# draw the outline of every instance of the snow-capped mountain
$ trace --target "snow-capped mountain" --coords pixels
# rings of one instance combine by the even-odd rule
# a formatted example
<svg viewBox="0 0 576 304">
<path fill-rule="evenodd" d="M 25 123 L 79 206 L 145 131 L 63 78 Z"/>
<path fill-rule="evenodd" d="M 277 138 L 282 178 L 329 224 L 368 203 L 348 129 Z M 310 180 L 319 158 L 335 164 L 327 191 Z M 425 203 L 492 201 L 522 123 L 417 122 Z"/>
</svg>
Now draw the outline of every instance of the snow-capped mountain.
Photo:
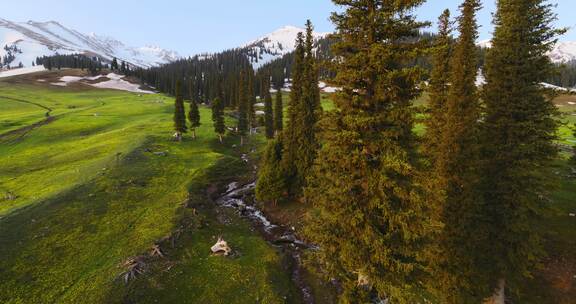
<svg viewBox="0 0 576 304">
<path fill-rule="evenodd" d="M 554 47 L 548 54 L 551 59 L 553 63 L 566 63 L 572 61 L 576 61 L 576 41 L 559 41 Z M 477 45 L 483 48 L 491 48 L 492 44 L 491 40 L 482 40 L 477 43 Z"/>
<path fill-rule="evenodd" d="M 566 41 L 562 42 L 558 42 L 554 48 L 549 54 L 549 55 L 553 62 L 560 63 L 564 63 L 576 60 L 576 41 Z"/>
<path fill-rule="evenodd" d="M 267 63 L 272 61 L 294 51 L 297 35 L 300 32 L 305 32 L 305 29 L 293 26 L 285 26 L 267 35 L 247 43 L 241 47 L 247 50 L 253 66 L 256 69 Z M 330 33 L 322 33 L 314 32 L 314 36 L 317 40 L 325 37 Z"/>
<path fill-rule="evenodd" d="M 0 58 L 8 55 L 11 57 L 10 66 L 18 66 L 21 62 L 23 66 L 31 66 L 36 57 L 47 56 L 57 54 L 65 54 L 80 53 L 92 56 L 97 56 L 110 61 L 115 57 L 136 66 L 148 67 L 170 62 L 179 58 L 178 53 L 151 46 L 141 47 L 130 47 L 115 39 L 94 34 L 83 34 L 75 30 L 67 28 L 55 21 L 43 22 L 13 22 L 0 18 Z"/>
<path fill-rule="evenodd" d="M 478 42 L 477 41 L 477 46 L 478 46 L 482 48 L 490 48 L 492 47 L 492 43 L 491 39 L 485 39 L 487 40 L 482 40 Z"/>
</svg>

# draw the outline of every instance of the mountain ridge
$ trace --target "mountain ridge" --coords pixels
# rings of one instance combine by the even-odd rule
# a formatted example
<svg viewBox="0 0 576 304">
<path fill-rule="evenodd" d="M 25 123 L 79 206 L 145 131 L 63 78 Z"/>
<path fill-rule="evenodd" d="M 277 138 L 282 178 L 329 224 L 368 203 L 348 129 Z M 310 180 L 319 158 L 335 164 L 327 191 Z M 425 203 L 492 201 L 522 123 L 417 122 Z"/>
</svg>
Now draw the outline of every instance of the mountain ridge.
<svg viewBox="0 0 576 304">
<path fill-rule="evenodd" d="M 254 68 L 257 69 L 270 62 L 294 51 L 296 42 L 297 34 L 300 32 L 304 33 L 306 30 L 302 28 L 291 25 L 286 25 L 274 31 L 246 43 L 239 48 L 241 49 L 245 49 Z M 313 32 L 315 42 L 329 35 L 330 33 Z"/>
<path fill-rule="evenodd" d="M 68 28 L 55 21 L 36 22 L 31 20 L 26 22 L 13 22 L 0 17 L 0 45 L 4 47 L 0 51 L 0 56 L 12 55 L 8 63 L 10 67 L 18 66 L 20 62 L 26 67 L 31 65 L 36 57 L 49 56 L 57 54 L 69 54 L 78 53 L 91 56 L 98 56 L 106 61 L 110 61 L 115 58 L 139 67 L 150 67 L 174 61 L 180 57 L 177 52 L 163 49 L 155 46 L 134 47 L 128 46 L 116 39 L 106 36 L 98 35 L 94 33 L 83 34 L 73 29 Z"/>
</svg>

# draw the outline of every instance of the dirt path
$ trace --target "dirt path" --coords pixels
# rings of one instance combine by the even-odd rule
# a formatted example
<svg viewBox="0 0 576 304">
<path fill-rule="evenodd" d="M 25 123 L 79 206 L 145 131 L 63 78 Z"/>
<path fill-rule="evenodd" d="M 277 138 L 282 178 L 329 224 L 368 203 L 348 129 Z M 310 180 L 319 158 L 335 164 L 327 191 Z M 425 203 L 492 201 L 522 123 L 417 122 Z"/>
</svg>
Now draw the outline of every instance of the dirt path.
<svg viewBox="0 0 576 304">
<path fill-rule="evenodd" d="M 26 100 L 10 97 L 0 95 L 0 99 L 1 98 L 17 102 L 25 103 L 33 105 L 44 109 L 47 110 L 47 117 L 52 111 L 52 109 L 41 104 L 33 102 Z"/>
<path fill-rule="evenodd" d="M 0 141 L 15 141 L 20 139 L 33 130 L 50 123 L 56 120 L 56 117 L 50 116 L 50 113 L 54 110 L 41 104 L 26 100 L 4 96 L 0 96 L 0 98 L 16 102 L 24 103 L 33 105 L 41 108 L 46 110 L 45 116 L 46 118 L 41 121 L 35 123 L 24 127 L 1 134 L 0 135 Z"/>
</svg>

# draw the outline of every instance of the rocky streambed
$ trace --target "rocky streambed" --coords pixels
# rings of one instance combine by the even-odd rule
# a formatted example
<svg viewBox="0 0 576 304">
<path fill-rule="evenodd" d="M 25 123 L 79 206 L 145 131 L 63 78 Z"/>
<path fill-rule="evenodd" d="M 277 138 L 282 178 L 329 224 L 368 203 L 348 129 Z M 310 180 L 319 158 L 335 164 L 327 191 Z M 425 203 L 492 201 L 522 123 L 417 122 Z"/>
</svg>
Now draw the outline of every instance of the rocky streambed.
<svg viewBox="0 0 576 304">
<path fill-rule="evenodd" d="M 304 250 L 314 249 L 315 247 L 306 243 L 298 238 L 294 227 L 287 227 L 273 223 L 265 216 L 263 212 L 250 202 L 254 202 L 254 198 L 255 182 L 243 185 L 235 182 L 228 185 L 226 192 L 219 197 L 216 201 L 218 205 L 224 208 L 231 208 L 237 211 L 239 215 L 247 219 L 252 223 L 253 227 L 261 233 L 264 239 L 274 246 L 278 247 L 290 260 L 291 276 L 292 280 L 301 293 L 303 303 L 309 304 L 314 303 L 311 288 L 304 282 L 302 265 L 301 260 L 301 255 Z"/>
</svg>

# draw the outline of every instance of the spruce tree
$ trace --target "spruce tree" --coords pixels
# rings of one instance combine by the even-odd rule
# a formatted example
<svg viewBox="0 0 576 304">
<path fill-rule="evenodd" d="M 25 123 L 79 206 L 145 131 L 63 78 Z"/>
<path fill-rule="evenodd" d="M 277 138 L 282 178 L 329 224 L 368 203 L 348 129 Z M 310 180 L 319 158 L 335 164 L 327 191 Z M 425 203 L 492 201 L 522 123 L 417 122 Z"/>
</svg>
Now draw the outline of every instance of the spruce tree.
<svg viewBox="0 0 576 304">
<path fill-rule="evenodd" d="M 293 185 L 294 190 L 298 193 L 298 189 L 304 186 L 306 178 L 316 156 L 318 145 L 316 135 L 316 125 L 320 111 L 320 91 L 318 85 L 318 79 L 313 48 L 314 37 L 313 34 L 313 27 L 309 19 L 306 25 L 306 37 L 304 43 L 304 56 L 302 71 L 302 76 L 299 84 L 292 84 L 301 86 L 301 98 L 296 105 L 297 119 L 294 124 L 297 143 L 297 147 L 295 160 L 296 170 L 296 176 Z"/>
<path fill-rule="evenodd" d="M 277 205 L 277 201 L 282 197 L 285 191 L 285 180 L 281 170 L 279 169 L 282 155 L 282 142 L 280 138 L 276 138 L 269 141 L 260 166 L 258 179 L 255 192 L 257 200 L 263 202 L 273 202 L 274 205 Z"/>
<path fill-rule="evenodd" d="M 432 67 L 430 77 L 430 83 L 428 91 L 430 97 L 428 105 L 428 115 L 425 121 L 426 129 L 426 133 L 424 139 L 424 151 L 432 167 L 437 163 L 438 155 L 438 148 L 441 142 L 441 138 L 442 128 L 446 125 L 445 120 L 446 100 L 448 95 L 450 68 L 452 32 L 449 10 L 445 10 L 439 18 L 438 27 L 438 34 L 436 38 L 432 56 Z"/>
<path fill-rule="evenodd" d="M 224 109 L 222 101 L 218 98 L 215 98 L 212 104 L 212 118 L 214 126 L 214 130 L 218 135 L 220 143 L 222 143 L 223 139 L 223 135 L 225 134 L 225 126 L 224 113 Z"/>
<path fill-rule="evenodd" d="M 422 183 L 426 190 L 427 199 L 432 208 L 431 217 L 440 223 L 445 202 L 445 183 L 438 174 L 441 143 L 443 130 L 446 126 L 446 102 L 448 95 L 451 68 L 450 61 L 452 54 L 451 50 L 452 38 L 452 27 L 449 10 L 445 10 L 439 18 L 438 23 L 438 34 L 435 39 L 431 57 L 432 63 L 428 91 L 430 96 L 427 108 L 427 115 L 425 120 L 426 132 L 423 138 L 423 151 L 426 162 L 425 170 L 422 175 Z M 445 299 L 442 287 L 451 285 L 443 285 L 435 278 L 435 274 L 445 259 L 437 257 L 442 254 L 442 245 L 439 241 L 442 231 L 439 227 L 433 236 L 437 241 L 431 243 L 427 251 L 431 276 L 430 280 L 426 280 L 429 289 L 440 299 Z"/>
<path fill-rule="evenodd" d="M 176 83 L 175 92 L 176 96 L 175 101 L 175 110 L 173 119 L 174 123 L 174 128 L 176 132 L 175 136 L 176 140 L 181 141 L 182 139 L 182 134 L 187 132 L 186 120 L 186 116 L 183 97 L 182 92 L 182 87 L 181 82 L 179 79 Z"/>
<path fill-rule="evenodd" d="M 241 137 L 241 145 L 245 144 L 244 143 L 244 138 L 249 128 L 249 113 L 248 115 L 250 99 L 248 85 L 245 72 L 242 72 L 240 76 L 239 83 L 239 94 L 238 119 L 238 123 L 237 130 L 238 128 L 238 133 Z"/>
<path fill-rule="evenodd" d="M 265 108 L 264 106 L 265 118 L 265 131 L 266 137 L 270 139 L 274 137 L 274 123 L 272 99 L 270 92 L 269 80 L 267 80 L 262 83 L 263 89 L 264 101 Z"/>
<path fill-rule="evenodd" d="M 247 106 L 248 111 L 249 133 L 250 134 L 252 134 L 255 129 L 258 125 L 257 122 L 257 118 L 255 109 L 256 97 L 254 91 L 254 76 L 251 70 L 247 75 L 249 76 L 247 77 L 248 81 L 247 85 L 248 91 L 248 108 Z"/>
<path fill-rule="evenodd" d="M 480 8 L 480 0 L 465 0 L 460 7 L 461 13 L 458 19 L 460 36 L 457 40 L 452 55 L 446 50 L 437 50 L 432 85 L 431 116 L 428 123 L 428 132 L 426 149 L 432 161 L 432 173 L 429 179 L 433 184 L 432 198 L 436 199 L 438 218 L 445 225 L 435 243 L 438 247 L 430 260 L 433 267 L 432 288 L 442 303 L 457 303 L 480 302 L 479 296 L 487 285 L 483 278 L 482 272 L 484 267 L 477 264 L 478 254 L 484 254 L 475 250 L 483 233 L 476 229 L 477 214 L 482 202 L 479 186 L 479 129 L 480 107 L 476 84 L 478 57 L 475 41 L 478 37 L 478 26 L 476 22 L 476 13 Z M 443 49 L 448 47 L 449 43 L 445 26 L 448 16 L 444 13 L 441 19 L 441 34 L 439 38 Z M 450 63 L 449 78 L 442 74 L 449 57 L 453 58 Z"/>
<path fill-rule="evenodd" d="M 556 108 L 538 83 L 545 81 L 552 71 L 552 66 L 547 55 L 556 42 L 556 37 L 564 31 L 553 28 L 556 16 L 552 11 L 552 6 L 543 0 L 499 0 L 494 18 L 495 29 L 491 48 L 487 53 L 485 68 L 484 100 L 486 111 L 483 129 L 483 155 L 485 165 L 483 169 L 483 189 L 485 202 L 482 215 L 486 222 L 485 229 L 489 232 L 484 248 L 476 248 L 486 253 L 485 265 L 490 265 L 491 287 L 496 290 L 491 301 L 503 304 L 505 289 L 516 290 L 522 280 L 532 272 L 541 252 L 541 246 L 537 221 L 548 196 L 549 188 L 545 181 L 543 172 L 557 155 L 557 149 L 554 144 L 557 129 Z"/>
<path fill-rule="evenodd" d="M 200 127 L 201 124 L 200 119 L 200 114 L 198 106 L 195 100 L 191 98 L 190 103 L 190 109 L 188 115 L 188 119 L 190 122 L 190 130 L 192 131 L 192 135 L 193 139 L 196 139 L 196 128 Z"/>
<path fill-rule="evenodd" d="M 317 59 L 314 50 L 314 28 L 312 22 L 309 20 L 307 20 L 306 25 L 305 54 L 306 55 L 305 62 L 306 60 L 305 67 L 305 77 L 307 77 L 305 85 L 305 90 L 309 90 L 304 93 L 310 95 L 305 98 L 310 98 L 314 108 L 315 113 L 314 114 L 315 116 L 319 116 L 322 110 L 321 105 L 321 97 L 320 90 L 318 84 L 318 68 L 316 63 Z"/>
<path fill-rule="evenodd" d="M 337 110 L 326 113 L 321 125 L 323 142 L 305 192 L 305 200 L 315 204 L 305 231 L 309 239 L 320 246 L 318 254 L 330 276 L 339 278 L 344 285 L 343 302 L 365 303 L 369 301 L 370 290 L 382 298 L 388 298 L 391 303 L 416 303 L 425 269 L 423 251 L 430 230 L 429 217 L 425 202 L 421 198 L 421 191 L 415 183 L 416 171 L 416 139 L 413 133 L 415 111 L 411 102 L 421 94 L 417 86 L 423 73 L 421 68 L 408 65 L 425 49 L 423 43 L 416 38 L 426 23 L 417 22 L 411 12 L 424 1 L 334 0 L 335 4 L 343 6 L 342 13 L 334 13 L 332 19 L 337 27 L 336 44 L 332 50 L 338 59 L 336 66 L 337 75 L 334 81 L 343 90 L 335 95 Z"/>
<path fill-rule="evenodd" d="M 278 87 L 277 89 L 274 106 L 274 128 L 276 135 L 283 130 L 283 117 L 284 113 L 283 106 L 283 99 L 281 87 Z"/>
<path fill-rule="evenodd" d="M 303 90 L 302 83 L 304 76 L 305 47 L 304 44 L 304 35 L 300 32 L 297 36 L 296 46 L 291 74 L 292 78 L 292 85 L 290 93 L 290 98 L 288 106 L 288 119 L 283 137 L 283 147 L 282 168 L 286 175 L 288 188 L 292 190 L 291 195 L 298 193 L 297 187 L 292 186 L 297 183 L 298 176 L 297 167 L 296 165 L 298 149 L 298 132 L 301 104 Z"/>
</svg>

